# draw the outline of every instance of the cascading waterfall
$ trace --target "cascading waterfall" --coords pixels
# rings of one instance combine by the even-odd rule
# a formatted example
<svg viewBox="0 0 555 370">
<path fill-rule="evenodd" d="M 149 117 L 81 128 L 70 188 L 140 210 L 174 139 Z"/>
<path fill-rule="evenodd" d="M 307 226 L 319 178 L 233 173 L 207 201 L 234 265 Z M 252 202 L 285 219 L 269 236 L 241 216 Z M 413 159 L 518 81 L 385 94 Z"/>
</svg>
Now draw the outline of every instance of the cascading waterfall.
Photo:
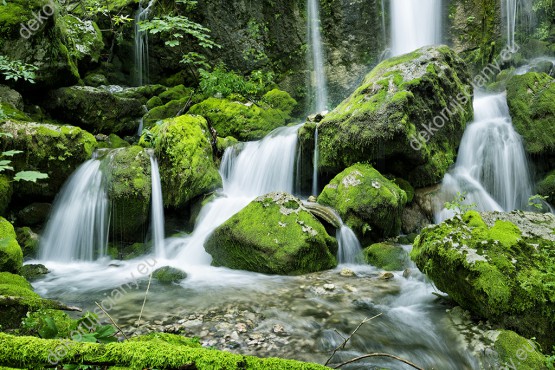
<svg viewBox="0 0 555 370">
<path fill-rule="evenodd" d="M 155 0 L 150 0 L 146 8 L 143 8 L 139 0 L 139 7 L 135 15 L 134 32 L 135 33 L 134 38 L 135 43 L 134 46 L 134 83 L 138 86 L 142 86 L 149 81 L 149 58 L 148 37 L 148 33 L 140 29 L 140 22 L 147 20 L 151 10 L 152 5 L 154 4 Z"/>
<path fill-rule="evenodd" d="M 345 263 L 349 264 L 360 263 L 362 259 L 361 258 L 361 254 L 362 248 L 360 243 L 358 239 L 354 233 L 351 228 L 343 224 L 339 228 L 336 233 L 336 238 L 338 242 L 338 250 L 337 259 L 339 264 Z"/>
<path fill-rule="evenodd" d="M 528 208 L 528 198 L 532 195 L 533 188 L 527 160 L 521 138 L 513 127 L 506 100 L 506 92 L 497 94 L 477 95 L 474 100 L 474 122 L 468 126 L 462 139 L 455 168 L 452 172 L 446 175 L 443 181 L 442 190 L 452 199 L 457 192 L 466 194 L 467 203 L 475 203 L 479 211 L 506 211 Z M 443 209 L 436 217 L 438 222 L 453 215 L 452 212 Z"/>
<path fill-rule="evenodd" d="M 318 193 L 318 164 L 319 158 L 318 137 L 318 128 L 317 125 L 315 129 L 314 140 L 314 147 L 313 168 L 313 174 L 312 191 L 312 195 L 317 197 Z"/>
<path fill-rule="evenodd" d="M 518 0 L 504 0 L 505 14 L 506 20 L 507 46 L 512 50 L 514 50 L 515 44 L 515 36 L 517 13 L 517 6 Z"/>
<path fill-rule="evenodd" d="M 328 100 L 327 83 L 324 66 L 324 61 L 320 27 L 319 4 L 318 0 L 308 0 L 307 8 L 308 10 L 308 40 L 309 48 L 311 52 L 313 68 L 313 86 L 315 86 L 315 104 L 314 108 L 316 112 L 321 112 L 327 109 Z"/>
<path fill-rule="evenodd" d="M 92 261 L 106 255 L 110 214 L 105 181 L 101 169 L 101 161 L 97 159 L 91 159 L 80 166 L 63 187 L 55 202 L 50 219 L 40 243 L 40 260 L 67 262 L 76 260 L 81 261 Z"/>
<path fill-rule="evenodd" d="M 159 258 L 166 258 L 165 245 L 164 238 L 165 240 L 164 229 L 164 215 L 162 191 L 158 163 L 153 151 L 149 152 L 151 167 L 151 216 L 152 234 L 155 256 Z"/>
<path fill-rule="evenodd" d="M 172 251 L 175 256 L 174 260 L 181 266 L 210 265 L 211 257 L 204 249 L 204 243 L 209 234 L 216 228 L 247 205 L 258 196 L 274 191 L 293 192 L 294 184 L 294 171 L 296 160 L 297 134 L 300 125 L 292 127 L 282 127 L 275 130 L 262 140 L 243 144 L 241 148 L 226 148 L 222 161 L 220 173 L 223 179 L 223 190 L 219 197 L 205 206 L 199 215 L 193 232 L 189 237 L 170 240 L 167 249 Z"/>
<path fill-rule="evenodd" d="M 390 0 L 391 24 L 391 49 L 392 57 L 410 52 L 424 46 L 438 44 L 442 42 L 442 34 L 441 30 L 442 26 L 442 4 L 441 0 Z"/>
</svg>

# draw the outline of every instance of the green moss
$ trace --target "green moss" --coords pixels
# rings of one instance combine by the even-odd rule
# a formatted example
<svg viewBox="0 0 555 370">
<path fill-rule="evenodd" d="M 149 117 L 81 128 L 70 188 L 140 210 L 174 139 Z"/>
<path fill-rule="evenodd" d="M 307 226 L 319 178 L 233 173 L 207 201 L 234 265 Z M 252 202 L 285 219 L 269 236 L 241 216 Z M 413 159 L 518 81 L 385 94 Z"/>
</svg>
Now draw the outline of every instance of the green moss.
<svg viewBox="0 0 555 370">
<path fill-rule="evenodd" d="M 411 184 L 407 181 L 401 178 L 393 178 L 393 182 L 402 190 L 406 193 L 407 199 L 407 203 L 411 203 L 413 201 L 414 197 L 415 191 Z"/>
<path fill-rule="evenodd" d="M 146 104 L 147 108 L 147 109 L 151 110 L 162 105 L 164 105 L 163 101 L 157 96 L 155 96 L 148 100 Z"/>
<path fill-rule="evenodd" d="M 247 141 L 260 139 L 276 128 L 285 125 L 290 118 L 289 114 L 279 109 L 273 108 L 265 109 L 255 104 L 249 103 L 245 103 L 223 99 L 210 98 L 190 108 L 190 113 L 204 116 L 211 124 L 216 131 L 218 135 L 223 137 L 232 136 L 241 141 Z"/>
<path fill-rule="evenodd" d="M 337 263 L 334 255 L 337 251 L 337 241 L 328 235 L 323 225 L 307 210 L 302 206 L 299 200 L 289 195 L 281 193 L 272 193 L 258 198 L 215 230 L 211 237 L 206 241 L 205 248 L 213 257 L 213 265 L 271 274 L 296 275 L 333 268 Z"/>
<path fill-rule="evenodd" d="M 537 190 L 538 194 L 542 195 L 547 197 L 547 201 L 551 203 L 551 204 L 555 204 L 555 171 L 552 171 L 542 180 L 537 184 Z"/>
<path fill-rule="evenodd" d="M 36 257 L 38 251 L 39 243 L 39 238 L 38 234 L 34 233 L 29 227 L 25 227 L 16 229 L 17 241 L 21 247 L 24 257 L 28 257 L 32 258 Z"/>
<path fill-rule="evenodd" d="M 512 331 L 502 330 L 495 342 L 494 347 L 499 356 L 499 361 L 500 365 L 521 370 L 540 370 L 547 369 L 545 362 L 545 358 L 537 348 L 535 343 L 520 336 Z"/>
<path fill-rule="evenodd" d="M 31 285 L 26 279 L 19 275 L 14 274 L 7 272 L 0 272 L 0 285 L 10 285 L 29 290 L 33 290 Z"/>
<path fill-rule="evenodd" d="M 20 270 L 23 262 L 23 253 L 16 239 L 16 234 L 14 229 L 10 222 L 0 216 L 0 271 L 16 273 Z"/>
<path fill-rule="evenodd" d="M 484 228 L 487 226 L 486 225 L 481 216 L 477 211 L 467 211 L 463 216 L 463 221 L 471 227 L 478 228 Z"/>
<path fill-rule="evenodd" d="M 387 243 L 377 243 L 365 248 L 363 251 L 364 256 L 367 263 L 379 268 L 389 271 L 397 271 L 404 270 L 408 265 L 409 258 L 407 252 L 400 246 Z"/>
<path fill-rule="evenodd" d="M 200 116 L 184 115 L 179 117 L 168 119 L 153 128 L 151 132 L 154 137 L 154 144 L 157 156 L 160 163 L 160 171 L 165 205 L 175 207 L 182 207 L 193 198 L 221 187 L 221 178 L 213 160 L 212 140 L 206 120 Z"/>
<path fill-rule="evenodd" d="M 228 148 L 238 143 L 238 140 L 230 136 L 229 136 L 225 138 L 218 137 L 217 139 L 216 146 L 218 153 L 223 154 L 224 151 Z"/>
<path fill-rule="evenodd" d="M 134 368 L 155 368 L 162 369 L 179 368 L 185 366 L 193 366 L 198 369 L 230 370 L 239 369 L 247 369 L 251 370 L 266 369 L 314 370 L 327 368 L 321 365 L 274 358 L 261 358 L 240 355 L 198 347 L 189 341 L 185 342 L 176 336 L 166 335 L 151 336 L 147 340 L 139 339 L 118 343 L 103 344 L 84 343 L 62 340 L 47 340 L 31 337 L 17 337 L 6 334 L 0 333 L 0 358 L 4 365 L 16 367 L 39 367 L 49 365 L 53 354 L 58 353 L 62 354 L 58 359 L 60 364 L 110 364 L 114 366 Z"/>
<path fill-rule="evenodd" d="M 11 179 L 5 175 L 0 175 L 0 216 L 5 214 L 12 198 L 13 190 Z"/>
<path fill-rule="evenodd" d="M 289 116 L 291 115 L 298 103 L 286 92 L 278 89 L 273 89 L 264 95 L 261 100 L 262 102 L 268 104 L 272 108 L 280 110 Z"/>
<path fill-rule="evenodd" d="M 0 108 L 4 115 L 4 117 L 0 117 L 0 122 L 4 122 L 9 119 L 11 119 L 23 121 L 30 121 L 30 117 L 28 115 L 14 107 L 11 104 L 5 103 L 0 102 Z"/>
<path fill-rule="evenodd" d="M 187 99 L 193 95 L 194 91 L 192 88 L 188 88 L 183 85 L 179 85 L 172 87 L 157 96 L 164 104 L 169 102 L 173 100 L 180 100 L 186 98 Z"/>
<path fill-rule="evenodd" d="M 330 206 L 336 209 L 345 223 L 364 241 L 377 241 L 389 237 L 397 236 L 400 232 L 401 224 L 401 213 L 407 200 L 406 193 L 393 183 L 384 177 L 370 165 L 364 164 L 355 164 L 337 175 L 323 190 L 318 199 L 319 203 Z"/>
<path fill-rule="evenodd" d="M 165 266 L 154 271 L 152 277 L 162 283 L 176 283 L 186 278 L 187 276 L 186 272 L 169 266 Z"/>
</svg>

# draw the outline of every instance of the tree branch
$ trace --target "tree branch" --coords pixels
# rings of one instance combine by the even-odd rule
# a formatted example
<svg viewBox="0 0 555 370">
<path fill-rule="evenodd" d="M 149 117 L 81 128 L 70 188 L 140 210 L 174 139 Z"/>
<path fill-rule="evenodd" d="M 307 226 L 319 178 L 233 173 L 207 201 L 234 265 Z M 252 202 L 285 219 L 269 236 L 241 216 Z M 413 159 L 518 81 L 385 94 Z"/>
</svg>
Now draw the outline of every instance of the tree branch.
<svg viewBox="0 0 555 370">
<path fill-rule="evenodd" d="M 404 363 L 418 370 L 424 370 L 426 369 L 422 368 L 415 364 L 409 361 L 393 355 L 385 353 L 370 353 L 372 354 L 368 354 L 357 357 L 342 363 L 333 368 L 338 369 L 346 365 L 366 358 L 375 357 L 386 357 L 391 358 Z"/>
</svg>

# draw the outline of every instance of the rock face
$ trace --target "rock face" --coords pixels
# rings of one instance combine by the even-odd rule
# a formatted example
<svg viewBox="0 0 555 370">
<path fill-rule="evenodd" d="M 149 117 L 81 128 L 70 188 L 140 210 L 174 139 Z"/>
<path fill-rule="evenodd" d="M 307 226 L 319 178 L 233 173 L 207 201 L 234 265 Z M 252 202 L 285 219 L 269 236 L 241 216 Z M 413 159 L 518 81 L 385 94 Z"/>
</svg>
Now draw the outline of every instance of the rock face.
<svg viewBox="0 0 555 370">
<path fill-rule="evenodd" d="M 12 162 L 15 171 L 34 170 L 49 174 L 49 179 L 33 183 L 21 181 L 13 183 L 14 193 L 13 197 L 28 203 L 34 199 L 53 199 L 66 180 L 79 165 L 90 158 L 97 144 L 95 138 L 89 133 L 77 127 L 67 125 L 62 126 L 29 122 L 8 121 L 0 126 L 2 132 L 10 133 L 13 137 L 0 137 L 0 150 L 20 150 L 24 152 L 14 156 Z"/>
<path fill-rule="evenodd" d="M 0 217 L 0 272 L 18 273 L 21 268 L 23 261 L 23 253 L 16 239 L 16 234 L 12 225 L 4 218 Z"/>
<path fill-rule="evenodd" d="M 188 113 L 202 115 L 207 119 L 220 137 L 232 136 L 241 141 L 257 140 L 263 138 L 271 131 L 286 124 L 290 118 L 290 115 L 297 103 L 288 93 L 277 90 L 272 90 L 263 96 L 259 104 L 254 104 L 250 102 L 242 102 L 223 99 L 210 98 L 192 107 Z"/>
<path fill-rule="evenodd" d="M 549 170 L 555 168 L 555 126 L 553 122 L 555 118 L 555 79 L 544 73 L 532 73 L 512 77 L 507 83 L 507 100 L 515 130 L 523 137 L 525 148 L 536 160 L 537 164 L 543 169 L 547 165 Z"/>
<path fill-rule="evenodd" d="M 149 156 L 144 148 L 137 146 L 133 146 L 114 150 L 109 155 L 109 165 L 107 169 L 108 179 L 108 197 L 111 202 L 111 228 L 110 237 L 117 241 L 144 241 L 144 236 L 141 231 L 149 217 L 151 193 L 151 166 Z"/>
<path fill-rule="evenodd" d="M 428 227 L 416 238 L 411 256 L 419 268 L 428 275 L 439 289 L 445 292 L 462 307 L 481 317 L 514 330 L 526 337 L 536 337 L 544 348 L 551 348 L 555 341 L 552 334 L 555 327 L 555 291 L 553 284 L 555 277 L 553 270 L 555 259 L 553 252 L 555 245 L 555 216 L 551 214 L 542 214 L 521 212 L 480 214 L 471 210 L 463 216 L 457 216 L 441 224 Z"/>
<path fill-rule="evenodd" d="M 191 199 L 221 187 L 222 181 L 217 168 L 213 160 L 213 150 L 211 144 L 212 138 L 206 121 L 203 117 L 191 115 L 184 115 L 179 117 L 165 120 L 151 130 L 152 138 L 142 137 L 143 141 L 150 139 L 154 148 L 159 161 L 164 201 L 165 206 L 176 207 L 184 207 Z"/>
<path fill-rule="evenodd" d="M 63 121 L 70 122 L 93 133 L 118 133 L 127 134 L 136 132 L 139 125 L 138 119 L 145 113 L 141 103 L 138 99 L 118 97 L 105 90 L 87 86 L 72 86 L 74 87 L 61 88 L 50 93 L 49 98 L 45 105 L 52 116 Z"/>
<path fill-rule="evenodd" d="M 323 190 L 318 198 L 318 202 L 336 209 L 342 218 L 344 223 L 350 227 L 362 241 L 379 241 L 385 238 L 399 235 L 401 224 L 401 216 L 403 208 L 407 200 L 406 193 L 395 184 L 384 177 L 370 165 L 357 164 L 348 168 L 336 176 Z"/>
<path fill-rule="evenodd" d="M 376 164 L 377 169 L 406 179 L 415 187 L 422 187 L 440 182 L 455 157 L 457 148 L 467 123 L 472 117 L 471 86 L 464 62 L 446 46 L 422 48 L 412 53 L 387 60 L 381 63 L 368 74 L 358 89 L 324 118 L 319 127 L 320 170 L 336 173 L 357 162 L 369 161 Z"/>
<path fill-rule="evenodd" d="M 547 199 L 548 203 L 549 202 L 553 205 L 555 205 L 555 171 L 552 171 L 542 180 L 537 184 L 537 188 L 538 194 L 549 197 Z"/>
<path fill-rule="evenodd" d="M 213 265 L 271 274 L 295 275 L 330 269 L 337 265 L 335 257 L 337 250 L 337 243 L 335 239 L 329 236 L 324 227 L 302 204 L 296 197 L 283 193 L 272 193 L 259 197 L 242 210 L 216 229 L 206 242 L 205 248 L 213 257 Z"/>
</svg>

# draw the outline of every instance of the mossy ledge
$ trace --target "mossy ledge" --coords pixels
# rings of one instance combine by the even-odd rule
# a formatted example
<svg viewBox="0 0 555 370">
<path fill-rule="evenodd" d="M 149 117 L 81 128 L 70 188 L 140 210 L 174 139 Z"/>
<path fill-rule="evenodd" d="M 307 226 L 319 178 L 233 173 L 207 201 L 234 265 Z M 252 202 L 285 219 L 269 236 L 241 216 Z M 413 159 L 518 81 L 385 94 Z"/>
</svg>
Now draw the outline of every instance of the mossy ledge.
<svg viewBox="0 0 555 370">
<path fill-rule="evenodd" d="M 158 334 L 134 338 L 125 342 L 106 344 L 84 343 L 67 340 L 48 340 L 32 337 L 19 337 L 0 333 L 0 365 L 16 368 L 37 368 L 43 366 L 51 367 L 55 363 L 67 365 L 97 365 L 105 367 L 124 367 L 138 369 L 154 368 L 159 369 L 207 369 L 221 370 L 244 369 L 273 369 L 310 370 L 329 369 L 321 365 L 289 360 L 273 358 L 259 358 L 228 353 L 199 347 L 190 341 L 184 341 L 182 337 L 166 334 Z"/>
</svg>

